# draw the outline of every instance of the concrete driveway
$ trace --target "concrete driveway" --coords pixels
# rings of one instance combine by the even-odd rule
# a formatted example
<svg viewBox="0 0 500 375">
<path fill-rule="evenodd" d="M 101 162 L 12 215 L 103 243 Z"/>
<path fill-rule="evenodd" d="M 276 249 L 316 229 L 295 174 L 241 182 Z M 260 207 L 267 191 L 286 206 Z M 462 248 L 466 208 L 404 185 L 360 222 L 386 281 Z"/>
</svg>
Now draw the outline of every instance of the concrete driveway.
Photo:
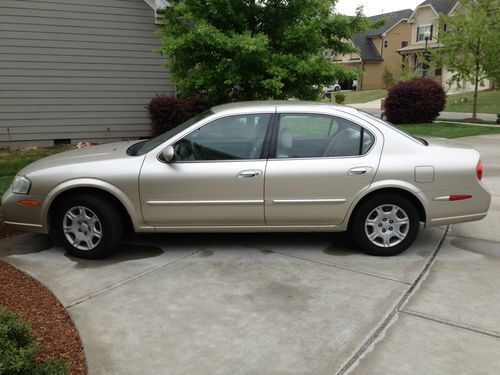
<svg viewBox="0 0 500 375">
<path fill-rule="evenodd" d="M 63 249 L 51 246 L 44 236 L 28 234 L 0 241 L 0 256 L 6 261 L 29 273 L 50 288 L 68 309 L 81 335 L 85 347 L 90 374 L 342 374 L 348 372 L 358 374 L 500 374 L 500 211 L 500 136 L 484 136 L 460 140 L 474 145 L 482 151 L 485 165 L 485 182 L 494 194 L 491 215 L 481 222 L 422 230 L 416 244 L 402 255 L 390 258 L 371 257 L 360 253 L 350 245 L 343 234 L 148 235 L 127 238 L 115 256 L 101 261 L 80 260 L 67 255 Z"/>
</svg>

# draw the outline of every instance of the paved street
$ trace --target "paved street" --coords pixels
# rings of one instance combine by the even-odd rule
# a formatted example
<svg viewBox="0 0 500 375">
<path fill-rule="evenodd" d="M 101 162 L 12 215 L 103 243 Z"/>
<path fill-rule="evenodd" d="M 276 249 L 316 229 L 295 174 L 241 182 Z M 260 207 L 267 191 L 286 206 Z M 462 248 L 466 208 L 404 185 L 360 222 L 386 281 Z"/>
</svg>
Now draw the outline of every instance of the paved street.
<svg viewBox="0 0 500 375">
<path fill-rule="evenodd" d="M 500 374 L 500 235 L 498 225 L 500 214 L 500 136 L 482 136 L 459 140 L 472 144 L 482 152 L 485 166 L 485 182 L 494 195 L 490 215 L 481 222 L 422 230 L 415 245 L 398 257 L 382 258 L 366 256 L 351 246 L 343 234 L 249 234 L 149 235 L 128 237 L 115 255 L 105 260 L 91 261 L 72 258 L 61 248 L 52 247 L 44 236 L 28 234 L 0 241 L 0 257 L 27 272 L 49 287 L 68 309 L 82 337 L 91 374 L 445 374 Z"/>
</svg>

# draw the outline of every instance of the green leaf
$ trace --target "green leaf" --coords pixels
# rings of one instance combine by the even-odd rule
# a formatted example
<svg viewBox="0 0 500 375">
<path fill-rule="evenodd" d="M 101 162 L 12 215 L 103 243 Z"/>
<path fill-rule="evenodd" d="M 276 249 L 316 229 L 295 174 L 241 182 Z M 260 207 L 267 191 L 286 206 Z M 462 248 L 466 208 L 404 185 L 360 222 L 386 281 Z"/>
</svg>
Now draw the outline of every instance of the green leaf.
<svg viewBox="0 0 500 375">
<path fill-rule="evenodd" d="M 325 58 L 322 52 L 333 47 L 337 53 L 353 52 L 353 46 L 346 41 L 356 32 L 365 30 L 369 25 L 361 10 L 353 17 L 340 15 L 334 11 L 336 0 L 215 0 L 208 1 L 189 0 L 178 0 L 165 13 L 165 18 L 160 34 L 162 41 L 161 53 L 169 58 L 166 66 L 170 69 L 179 94 L 188 98 L 202 93 L 210 103 L 215 104 L 233 101 L 263 99 L 316 99 L 324 85 L 329 85 L 339 80 L 355 77 L 356 71 L 347 69 Z"/>
</svg>

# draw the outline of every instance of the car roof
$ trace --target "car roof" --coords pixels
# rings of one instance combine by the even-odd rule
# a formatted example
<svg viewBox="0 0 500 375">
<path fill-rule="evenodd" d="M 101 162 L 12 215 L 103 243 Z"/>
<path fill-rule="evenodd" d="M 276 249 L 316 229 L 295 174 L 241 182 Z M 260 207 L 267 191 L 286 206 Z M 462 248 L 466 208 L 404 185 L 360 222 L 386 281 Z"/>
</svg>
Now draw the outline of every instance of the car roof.
<svg viewBox="0 0 500 375">
<path fill-rule="evenodd" d="M 266 111 L 275 111 L 278 106 L 282 110 L 283 108 L 296 109 L 304 109 L 304 108 L 321 110 L 321 108 L 338 110 L 345 113 L 356 114 L 360 112 L 356 108 L 328 103 L 303 101 L 297 101 L 293 100 L 285 101 L 272 100 L 268 101 L 259 101 L 237 102 L 220 105 L 213 107 L 212 110 L 215 113 L 230 111 L 243 111 L 247 110 Z"/>
</svg>

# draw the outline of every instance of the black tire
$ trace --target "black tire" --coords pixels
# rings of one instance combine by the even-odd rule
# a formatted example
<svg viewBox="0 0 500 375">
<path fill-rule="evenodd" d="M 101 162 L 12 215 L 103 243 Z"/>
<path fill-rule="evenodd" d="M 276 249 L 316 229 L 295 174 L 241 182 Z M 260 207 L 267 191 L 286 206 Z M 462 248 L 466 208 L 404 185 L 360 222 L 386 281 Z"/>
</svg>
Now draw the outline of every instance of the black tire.
<svg viewBox="0 0 500 375">
<path fill-rule="evenodd" d="M 56 208 L 53 220 L 55 232 L 59 240 L 70 253 L 76 257 L 88 259 L 99 259 L 107 256 L 118 246 L 123 234 L 123 219 L 116 204 L 102 197 L 84 193 L 80 193 L 73 196 L 67 196 L 60 202 Z M 80 249 L 68 240 L 63 229 L 63 220 L 72 220 L 65 218 L 66 213 L 71 209 L 76 207 L 83 207 L 91 211 L 98 219 L 98 227 L 101 234 L 100 239 L 95 238 L 95 247 L 90 249 Z M 86 243 L 82 240 L 80 244 Z M 73 211 L 78 213 L 78 210 Z"/>
<path fill-rule="evenodd" d="M 367 200 L 357 207 L 350 225 L 350 231 L 353 238 L 359 247 L 367 254 L 377 256 L 393 256 L 401 253 L 413 244 L 418 234 L 420 227 L 420 219 L 417 209 L 412 202 L 402 196 L 391 194 L 382 194 Z M 385 210 L 389 208 L 389 204 L 398 207 L 406 214 L 409 222 L 408 228 L 402 227 L 405 232 L 407 230 L 405 237 L 397 244 L 398 238 L 394 235 L 389 241 L 389 246 L 385 247 L 381 244 L 375 243 L 369 239 L 367 231 L 371 230 L 374 231 L 370 225 L 368 229 L 364 228 L 369 215 L 376 215 L 374 219 L 378 221 L 379 215 L 376 213 L 372 214 L 375 209 L 382 206 Z M 390 226 L 389 222 L 384 222 L 373 225 L 373 227 L 381 225 L 382 231 L 385 226 Z M 385 229 L 388 234 L 393 232 L 394 226 Z M 394 240 L 394 245 L 390 245 L 390 240 Z"/>
</svg>

